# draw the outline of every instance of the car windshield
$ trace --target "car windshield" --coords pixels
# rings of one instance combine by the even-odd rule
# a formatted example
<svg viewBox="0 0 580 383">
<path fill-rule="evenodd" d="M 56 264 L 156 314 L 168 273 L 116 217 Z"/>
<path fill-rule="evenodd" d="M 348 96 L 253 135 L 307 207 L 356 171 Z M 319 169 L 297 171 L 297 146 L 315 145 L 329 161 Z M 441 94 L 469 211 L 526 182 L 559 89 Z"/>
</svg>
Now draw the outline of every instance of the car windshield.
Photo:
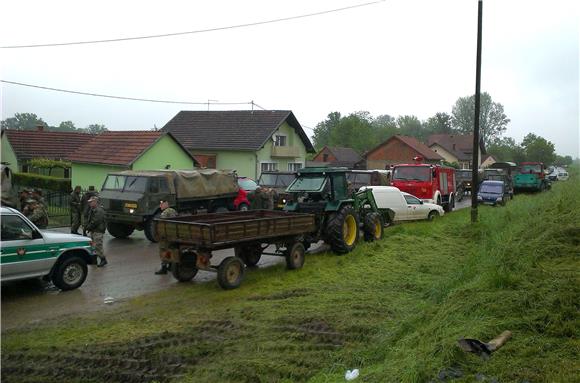
<svg viewBox="0 0 580 383">
<path fill-rule="evenodd" d="M 311 176 L 302 176 L 296 179 L 290 186 L 288 190 L 291 191 L 317 191 L 322 190 L 326 181 L 326 177 L 317 175 Z"/>
<path fill-rule="evenodd" d="M 456 173 L 456 178 L 459 179 L 464 180 L 468 180 L 472 178 L 472 174 L 471 170 L 457 170 Z"/>
<path fill-rule="evenodd" d="M 393 173 L 392 180 L 408 180 L 425 181 L 429 181 L 431 175 L 430 168 L 426 166 L 397 166 Z"/>
<path fill-rule="evenodd" d="M 256 182 L 251 179 L 247 178 L 239 178 L 238 180 L 238 184 L 243 190 L 248 191 L 254 191 L 259 186 Z"/>
<path fill-rule="evenodd" d="M 123 175 L 108 175 L 103 186 L 103 190 L 111 190 L 133 192 L 145 192 L 148 181 L 148 177 L 125 176 Z"/>
<path fill-rule="evenodd" d="M 535 165 L 523 165 L 520 170 L 520 173 L 540 173 L 541 171 L 541 165 L 537 164 Z"/>
<path fill-rule="evenodd" d="M 259 181 L 259 185 L 269 187 L 286 188 L 294 180 L 295 176 L 292 174 L 261 174 Z"/>
<path fill-rule="evenodd" d="M 485 184 L 485 183 L 481 185 L 480 192 L 485 193 L 501 194 L 502 192 L 502 185 L 500 184 Z"/>
</svg>

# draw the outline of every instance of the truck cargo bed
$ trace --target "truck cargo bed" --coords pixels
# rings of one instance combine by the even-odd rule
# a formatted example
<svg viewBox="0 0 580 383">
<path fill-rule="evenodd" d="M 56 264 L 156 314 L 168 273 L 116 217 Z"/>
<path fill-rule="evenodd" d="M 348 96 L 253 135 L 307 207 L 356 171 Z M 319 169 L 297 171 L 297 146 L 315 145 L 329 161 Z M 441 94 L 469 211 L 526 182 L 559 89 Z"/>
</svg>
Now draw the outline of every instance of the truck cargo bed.
<svg viewBox="0 0 580 383">
<path fill-rule="evenodd" d="M 157 233 L 160 241 L 183 244 L 210 250 L 219 248 L 230 247 L 239 243 L 254 241 L 273 242 L 272 239 L 304 235 L 316 231 L 315 219 L 314 215 L 279 211 L 261 210 L 194 215 L 157 220 Z"/>
</svg>

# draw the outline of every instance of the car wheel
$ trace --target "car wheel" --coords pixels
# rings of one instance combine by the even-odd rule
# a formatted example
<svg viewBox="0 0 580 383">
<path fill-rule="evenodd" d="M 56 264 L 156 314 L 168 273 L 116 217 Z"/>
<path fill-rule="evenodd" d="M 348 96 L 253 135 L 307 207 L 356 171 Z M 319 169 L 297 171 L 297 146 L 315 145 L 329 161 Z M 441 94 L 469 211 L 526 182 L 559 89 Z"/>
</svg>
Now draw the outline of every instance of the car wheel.
<svg viewBox="0 0 580 383">
<path fill-rule="evenodd" d="M 439 217 L 439 213 L 437 211 L 433 210 L 429 212 L 427 219 L 430 221 L 432 221 Z"/>
<path fill-rule="evenodd" d="M 85 260 L 78 256 L 73 256 L 67 258 L 60 262 L 56 268 L 52 277 L 52 281 L 56 287 L 64 291 L 76 289 L 82 285 L 87 277 L 88 271 L 87 264 Z"/>
</svg>

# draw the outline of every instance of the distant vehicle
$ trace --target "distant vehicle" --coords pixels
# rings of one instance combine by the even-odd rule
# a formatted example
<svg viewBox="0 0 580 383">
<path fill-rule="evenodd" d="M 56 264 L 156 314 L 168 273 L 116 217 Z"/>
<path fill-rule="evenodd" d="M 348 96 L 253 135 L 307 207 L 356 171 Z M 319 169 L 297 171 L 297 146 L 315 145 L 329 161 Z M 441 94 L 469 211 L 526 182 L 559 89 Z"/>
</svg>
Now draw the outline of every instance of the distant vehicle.
<svg viewBox="0 0 580 383">
<path fill-rule="evenodd" d="M 0 210 L 1 239 L 0 244 L 1 256 L 0 260 L 1 278 L 2 282 L 13 281 L 43 277 L 52 281 L 56 287 L 62 290 L 71 290 L 80 287 L 85 281 L 88 271 L 87 264 L 96 264 L 96 255 L 94 249 L 91 245 L 91 239 L 87 237 L 71 234 L 56 233 L 40 230 L 29 220 L 25 216 L 15 209 L 3 206 Z"/>
<path fill-rule="evenodd" d="M 486 174 L 484 170 L 483 180 L 490 180 L 503 181 L 505 185 L 506 192 L 512 200 L 514 193 L 514 182 L 513 180 L 516 173 L 517 175 L 518 168 L 516 164 L 512 162 L 496 162 L 490 166 L 490 168 L 485 170 L 493 171 L 493 173 Z"/>
<path fill-rule="evenodd" d="M 544 164 L 540 162 L 524 162 L 519 164 L 519 168 L 518 172 L 514 177 L 514 187 L 515 191 L 544 191 L 550 188 L 550 184 L 546 176 Z"/>
<path fill-rule="evenodd" d="M 396 187 L 403 191 L 420 198 L 423 202 L 434 203 L 443 207 L 447 212 L 452 211 L 455 205 L 455 195 L 456 189 L 455 170 L 454 168 L 437 165 L 421 163 L 423 157 L 415 157 L 416 164 L 403 164 L 397 165 L 393 168 L 391 185 Z"/>
<path fill-rule="evenodd" d="M 456 202 L 460 202 L 467 193 L 471 193 L 472 189 L 472 170 L 468 169 L 459 169 L 455 171 L 456 181 Z"/>
<path fill-rule="evenodd" d="M 507 193 L 505 183 L 502 181 L 486 180 L 481 183 L 478 193 L 477 198 L 478 203 L 489 204 L 494 206 L 498 204 L 504 206 L 509 198 L 510 200 L 510 195 Z"/>
<path fill-rule="evenodd" d="M 296 177 L 296 172 L 291 172 L 270 171 L 266 172 L 262 172 L 258 181 L 258 185 L 262 187 L 274 189 L 276 192 L 278 197 L 274 205 L 274 209 L 283 209 L 286 203 L 291 200 L 291 194 L 286 192 L 286 188 L 293 182 Z"/>
<path fill-rule="evenodd" d="M 117 238 L 125 238 L 132 234 L 134 230 L 143 230 L 147 238 L 153 242 L 157 242 L 156 225 L 154 219 L 160 216 L 159 204 L 161 200 L 168 201 L 170 207 L 174 208 L 179 214 L 220 213 L 232 210 L 243 210 L 249 206 L 249 202 L 244 191 L 240 190 L 234 172 L 211 169 L 201 170 L 178 170 L 126 171 L 110 173 L 105 180 L 100 193 L 100 198 L 106 213 L 107 229 L 111 235 Z"/>
<path fill-rule="evenodd" d="M 347 173 L 347 180 L 350 184 L 354 191 L 358 191 L 361 187 L 366 186 L 390 186 L 391 170 L 386 170 L 376 169 L 374 170 L 352 170 Z"/>
<path fill-rule="evenodd" d="M 557 180 L 560 181 L 567 181 L 569 178 L 569 174 L 565 171 L 559 171 L 557 175 Z"/>
<path fill-rule="evenodd" d="M 438 205 L 424 202 L 418 198 L 406 192 L 401 192 L 398 188 L 390 186 L 373 186 L 371 187 L 361 187 L 360 192 L 367 189 L 371 190 L 379 209 L 392 209 L 395 213 L 394 221 L 425 220 L 423 219 L 432 220 L 440 216 L 444 215 L 444 209 Z"/>
</svg>

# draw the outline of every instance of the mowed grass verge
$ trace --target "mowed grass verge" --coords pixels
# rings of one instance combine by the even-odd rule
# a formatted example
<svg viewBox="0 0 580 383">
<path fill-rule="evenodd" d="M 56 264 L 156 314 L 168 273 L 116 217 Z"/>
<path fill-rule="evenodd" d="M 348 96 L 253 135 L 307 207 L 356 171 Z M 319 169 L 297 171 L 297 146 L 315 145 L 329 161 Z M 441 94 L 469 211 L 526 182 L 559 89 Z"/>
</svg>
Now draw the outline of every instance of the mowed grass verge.
<svg viewBox="0 0 580 383">
<path fill-rule="evenodd" d="M 7 381 L 81 382 L 120 381 L 241 382 L 305 381 L 316 382 L 343 382 L 346 369 L 360 368 L 359 382 L 417 382 L 437 380 L 439 375 L 455 374 L 454 381 L 474 381 L 477 373 L 502 382 L 579 382 L 580 237 L 580 184 L 577 177 L 558 183 L 547 193 L 519 195 L 504 208 L 480 207 L 478 224 L 470 225 L 469 208 L 445 216 L 433 223 L 421 222 L 390 227 L 383 241 L 359 245 L 354 252 L 340 257 L 330 253 L 308 256 L 303 270 L 288 271 L 282 266 L 249 271 L 241 288 L 231 291 L 220 290 L 216 283 L 182 284 L 163 292 L 138 298 L 116 309 L 99 314 L 2 334 L 2 378 Z M 487 361 L 459 350 L 456 343 L 460 336 L 488 340 L 505 330 L 512 330 L 513 338 Z"/>
</svg>

